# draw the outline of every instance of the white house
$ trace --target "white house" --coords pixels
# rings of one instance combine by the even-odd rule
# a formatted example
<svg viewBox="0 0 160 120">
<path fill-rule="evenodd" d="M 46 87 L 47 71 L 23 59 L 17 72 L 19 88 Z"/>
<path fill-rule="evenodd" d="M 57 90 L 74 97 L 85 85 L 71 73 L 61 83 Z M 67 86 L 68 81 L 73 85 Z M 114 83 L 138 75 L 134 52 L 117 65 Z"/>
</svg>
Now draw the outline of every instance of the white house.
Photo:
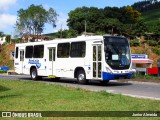
<svg viewBox="0 0 160 120">
<path fill-rule="evenodd" d="M 1 45 L 6 42 L 6 37 L 4 36 L 5 37 L 0 37 L 0 43 Z"/>
</svg>

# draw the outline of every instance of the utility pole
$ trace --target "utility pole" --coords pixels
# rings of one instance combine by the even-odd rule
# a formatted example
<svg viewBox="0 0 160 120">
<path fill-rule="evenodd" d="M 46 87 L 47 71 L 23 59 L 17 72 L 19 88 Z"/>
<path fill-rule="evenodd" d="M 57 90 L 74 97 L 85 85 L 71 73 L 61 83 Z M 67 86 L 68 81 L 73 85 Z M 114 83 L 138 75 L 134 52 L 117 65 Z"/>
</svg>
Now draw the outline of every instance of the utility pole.
<svg viewBox="0 0 160 120">
<path fill-rule="evenodd" d="M 86 19 L 85 21 L 85 37 L 86 35 Z"/>
<path fill-rule="evenodd" d="M 60 38 L 62 38 L 62 23 L 61 26 L 61 33 Z"/>
</svg>

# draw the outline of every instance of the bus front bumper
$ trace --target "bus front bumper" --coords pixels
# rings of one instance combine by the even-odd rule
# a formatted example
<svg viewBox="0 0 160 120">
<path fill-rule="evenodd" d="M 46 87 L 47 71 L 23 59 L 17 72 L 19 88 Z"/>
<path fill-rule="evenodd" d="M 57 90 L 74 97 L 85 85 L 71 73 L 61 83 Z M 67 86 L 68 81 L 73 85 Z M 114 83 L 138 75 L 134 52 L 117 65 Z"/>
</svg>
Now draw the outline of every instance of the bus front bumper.
<svg viewBox="0 0 160 120">
<path fill-rule="evenodd" d="M 122 79 L 130 79 L 132 77 L 132 73 L 116 74 L 112 73 L 103 72 L 102 75 L 102 79 L 105 80 L 109 80 Z"/>
</svg>

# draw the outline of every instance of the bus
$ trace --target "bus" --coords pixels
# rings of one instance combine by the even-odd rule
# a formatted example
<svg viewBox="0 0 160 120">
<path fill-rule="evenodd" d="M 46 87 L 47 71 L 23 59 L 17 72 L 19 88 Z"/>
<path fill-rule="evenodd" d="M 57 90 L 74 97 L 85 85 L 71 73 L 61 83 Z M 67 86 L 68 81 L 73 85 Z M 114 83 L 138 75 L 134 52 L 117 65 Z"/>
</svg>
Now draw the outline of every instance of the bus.
<svg viewBox="0 0 160 120">
<path fill-rule="evenodd" d="M 111 80 L 119 79 L 124 78 L 131 78 L 132 74 L 131 52 L 128 40 L 124 37 L 107 35 L 97 35 L 93 36 L 79 36 L 75 38 L 62 39 L 58 39 L 47 41 L 36 42 L 20 43 L 15 45 L 15 53 L 14 64 L 15 72 L 19 74 L 23 74 L 30 75 L 32 80 L 40 79 L 43 77 L 48 77 L 53 79 L 68 78 L 76 78 L 78 83 L 83 84 L 87 83 L 89 79 L 90 80 L 98 80 L 103 83 L 107 83 Z"/>
</svg>

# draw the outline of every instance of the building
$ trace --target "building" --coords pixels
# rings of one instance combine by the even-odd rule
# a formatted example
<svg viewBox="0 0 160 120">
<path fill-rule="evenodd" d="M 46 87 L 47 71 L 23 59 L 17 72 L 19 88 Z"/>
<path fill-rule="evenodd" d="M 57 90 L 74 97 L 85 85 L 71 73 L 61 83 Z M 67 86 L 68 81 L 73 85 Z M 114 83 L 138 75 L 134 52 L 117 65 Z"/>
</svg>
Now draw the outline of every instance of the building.
<svg viewBox="0 0 160 120">
<path fill-rule="evenodd" d="M 0 37 L 0 43 L 1 45 L 5 43 L 6 41 L 6 37 L 4 36 L 5 37 Z"/>
<path fill-rule="evenodd" d="M 147 73 L 147 69 L 152 67 L 153 60 L 148 59 L 148 55 L 144 54 L 132 54 L 131 58 L 132 56 L 132 68 L 136 70 L 136 73 L 141 73 L 139 74 L 146 75 Z"/>
<path fill-rule="evenodd" d="M 25 35 L 22 37 L 22 41 L 25 42 L 31 42 L 44 41 L 49 40 L 49 36 L 41 35 Z"/>
</svg>

